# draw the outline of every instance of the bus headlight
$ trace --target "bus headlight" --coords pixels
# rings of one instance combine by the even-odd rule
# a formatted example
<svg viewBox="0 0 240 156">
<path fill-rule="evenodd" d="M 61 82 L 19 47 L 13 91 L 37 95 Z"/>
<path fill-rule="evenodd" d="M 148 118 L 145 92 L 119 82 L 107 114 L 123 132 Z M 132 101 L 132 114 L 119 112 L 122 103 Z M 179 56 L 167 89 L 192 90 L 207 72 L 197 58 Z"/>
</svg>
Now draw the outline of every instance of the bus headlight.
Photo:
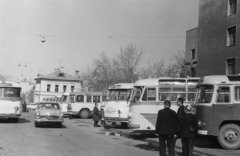
<svg viewBox="0 0 240 156">
<path fill-rule="evenodd" d="M 128 118 L 131 118 L 132 117 L 132 113 L 130 111 L 128 114 Z"/>
<path fill-rule="evenodd" d="M 16 111 L 20 109 L 18 108 L 20 107 L 16 106 L 14 108 Z"/>
<path fill-rule="evenodd" d="M 203 127 L 203 122 L 199 120 L 198 123 L 198 127 L 200 127 L 198 128 Z"/>
</svg>

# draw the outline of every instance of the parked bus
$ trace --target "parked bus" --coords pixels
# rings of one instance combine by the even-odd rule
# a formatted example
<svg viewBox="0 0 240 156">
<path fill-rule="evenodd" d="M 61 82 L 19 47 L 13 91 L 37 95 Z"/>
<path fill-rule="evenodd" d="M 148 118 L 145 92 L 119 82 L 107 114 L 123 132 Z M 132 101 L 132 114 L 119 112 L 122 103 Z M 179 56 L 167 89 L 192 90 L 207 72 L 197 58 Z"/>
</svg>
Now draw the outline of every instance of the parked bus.
<svg viewBox="0 0 240 156">
<path fill-rule="evenodd" d="M 219 143 L 223 148 L 227 149 L 232 150 L 240 148 L 240 76 L 235 76 L 217 75 L 215 76 L 209 76 L 201 77 L 196 87 L 197 89 L 197 93 L 194 104 L 192 104 L 193 109 L 193 113 L 197 114 L 199 121 L 199 129 L 198 134 L 201 135 L 216 136 Z"/>
<path fill-rule="evenodd" d="M 157 114 L 159 110 L 164 108 L 164 100 L 170 100 L 172 104 L 171 107 L 172 110 L 177 111 L 178 107 L 176 104 L 177 98 L 182 97 L 184 100 L 184 104 L 189 104 L 187 103 L 193 102 L 196 92 L 195 86 L 200 78 L 157 78 L 155 79 L 145 79 L 136 81 L 134 85 L 133 94 L 131 98 L 130 104 L 130 108 L 128 116 L 129 118 L 129 128 L 133 130 L 136 135 L 147 134 L 153 134 L 155 130 L 155 126 L 157 117 Z"/>
<path fill-rule="evenodd" d="M 105 111 L 104 112 L 104 119 L 106 124 L 106 122 L 115 123 L 122 123 L 120 124 L 124 127 L 127 127 L 128 125 L 129 120 L 128 117 L 129 108 L 131 92 L 133 88 L 134 84 L 135 83 L 119 83 L 109 87 L 108 92 L 107 100 L 105 101 L 104 106 Z"/>
<path fill-rule="evenodd" d="M 7 119 L 14 122 L 18 122 L 18 120 L 21 115 L 22 110 L 21 101 L 21 96 L 20 98 L 21 92 L 21 87 L 19 83 L 7 81 L 0 81 L 0 119 Z"/>
<path fill-rule="evenodd" d="M 99 109 L 100 110 L 103 97 L 103 93 L 101 92 L 79 92 L 75 93 L 73 92 L 69 94 L 70 98 L 71 98 L 70 102 L 68 106 L 68 114 L 76 115 L 80 117 L 81 118 L 85 119 L 91 117 L 93 112 L 93 109 L 95 105 L 95 103 L 98 103 L 98 107 Z"/>
</svg>

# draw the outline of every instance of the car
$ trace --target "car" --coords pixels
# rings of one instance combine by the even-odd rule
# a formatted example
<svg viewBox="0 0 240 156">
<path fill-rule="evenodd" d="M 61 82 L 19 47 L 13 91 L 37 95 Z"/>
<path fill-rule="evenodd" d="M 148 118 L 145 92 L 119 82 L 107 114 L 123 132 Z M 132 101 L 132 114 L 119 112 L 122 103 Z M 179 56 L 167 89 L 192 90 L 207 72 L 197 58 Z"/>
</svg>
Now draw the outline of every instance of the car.
<svg viewBox="0 0 240 156">
<path fill-rule="evenodd" d="M 27 106 L 28 111 L 29 110 L 35 110 L 37 106 L 37 104 L 33 103 L 29 104 Z"/>
<path fill-rule="evenodd" d="M 62 124 L 64 121 L 63 113 L 62 113 L 60 105 L 58 102 L 39 102 L 35 111 L 34 119 L 35 125 L 35 127 L 38 127 L 43 124 L 49 124 L 47 123 L 54 124 L 60 128 L 62 127 Z"/>
</svg>

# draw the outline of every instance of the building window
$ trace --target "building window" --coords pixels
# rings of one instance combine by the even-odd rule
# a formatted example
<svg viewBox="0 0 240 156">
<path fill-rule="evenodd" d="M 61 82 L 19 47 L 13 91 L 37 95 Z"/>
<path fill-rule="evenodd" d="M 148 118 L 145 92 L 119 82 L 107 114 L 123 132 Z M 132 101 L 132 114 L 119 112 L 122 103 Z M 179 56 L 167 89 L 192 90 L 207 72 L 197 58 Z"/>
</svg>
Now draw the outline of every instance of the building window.
<svg viewBox="0 0 240 156">
<path fill-rule="evenodd" d="M 71 86 L 71 90 L 73 93 L 74 89 L 74 86 Z"/>
<path fill-rule="evenodd" d="M 58 92 L 59 86 L 60 85 L 55 85 L 55 92 Z"/>
<path fill-rule="evenodd" d="M 191 77 L 195 77 L 196 76 L 196 72 L 195 68 L 191 68 Z"/>
<path fill-rule="evenodd" d="M 235 75 L 235 58 L 231 59 L 228 59 L 227 62 L 227 75 Z"/>
<path fill-rule="evenodd" d="M 227 46 L 234 46 L 236 42 L 236 26 L 233 27 L 229 28 L 228 27 L 227 36 Z"/>
<path fill-rule="evenodd" d="M 196 58 L 195 55 L 195 49 L 192 49 L 192 60 Z"/>
<path fill-rule="evenodd" d="M 65 92 L 67 88 L 67 86 L 65 85 L 63 85 L 63 92 Z"/>
<path fill-rule="evenodd" d="M 236 14 L 237 10 L 237 0 L 229 0 L 228 3 L 228 15 L 231 15 Z"/>
<path fill-rule="evenodd" d="M 49 84 L 47 84 L 47 92 L 50 92 L 51 85 Z"/>
</svg>

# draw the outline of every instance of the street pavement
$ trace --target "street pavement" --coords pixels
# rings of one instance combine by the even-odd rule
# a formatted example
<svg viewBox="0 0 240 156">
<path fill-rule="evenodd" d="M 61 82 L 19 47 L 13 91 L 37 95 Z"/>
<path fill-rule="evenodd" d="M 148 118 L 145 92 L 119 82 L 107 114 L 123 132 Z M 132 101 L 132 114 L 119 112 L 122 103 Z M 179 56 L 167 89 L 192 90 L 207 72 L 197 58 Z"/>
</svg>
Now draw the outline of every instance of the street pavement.
<svg viewBox="0 0 240 156">
<path fill-rule="evenodd" d="M 194 156 L 240 156 L 240 150 L 226 150 L 222 148 L 219 144 L 210 142 L 208 138 L 205 136 L 198 136 L 195 142 L 194 152 Z M 107 132 L 112 132 L 112 134 L 119 134 L 122 136 L 133 139 L 144 141 L 150 145 L 147 147 L 153 148 L 158 150 L 159 144 L 158 138 L 157 137 L 152 135 L 150 136 L 137 136 L 131 135 L 132 133 L 133 132 L 129 129 L 127 129 L 120 126 L 122 125 L 110 125 L 105 128 L 106 133 Z M 176 141 L 175 152 L 176 150 L 176 155 L 181 155 L 182 149 L 181 139 L 179 139 Z M 89 124 L 92 124 L 92 121 L 88 119 L 85 122 Z"/>
</svg>

